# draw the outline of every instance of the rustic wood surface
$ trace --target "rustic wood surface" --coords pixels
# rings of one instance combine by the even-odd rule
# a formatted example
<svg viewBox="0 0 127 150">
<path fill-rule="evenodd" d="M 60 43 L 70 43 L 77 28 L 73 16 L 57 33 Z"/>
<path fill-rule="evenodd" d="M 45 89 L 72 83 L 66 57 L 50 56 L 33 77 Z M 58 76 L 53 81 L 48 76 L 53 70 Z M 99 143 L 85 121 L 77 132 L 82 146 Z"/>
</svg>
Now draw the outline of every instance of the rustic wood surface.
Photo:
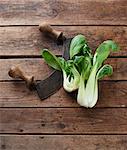
<svg viewBox="0 0 127 150">
<path fill-rule="evenodd" d="M 45 38 L 42 34 L 38 29 L 38 26 L 35 27 L 27 26 L 25 28 L 21 26 L 12 27 L 0 27 L 0 56 L 40 56 L 41 52 L 41 49 L 46 48 L 51 49 L 55 54 L 60 55 L 62 47 L 57 45 L 53 40 Z M 112 39 L 119 43 L 121 49 L 122 50 L 111 54 L 111 56 L 127 56 L 127 27 L 125 26 L 53 26 L 55 30 L 56 29 L 64 32 L 64 35 L 69 38 L 79 33 L 81 33 L 85 35 L 88 41 L 91 48 L 95 50 L 99 44 L 103 41 L 108 39 Z"/>
<path fill-rule="evenodd" d="M 100 0 L 33 0 L 0 0 L 0 82 L 0 150 L 85 150 L 127 150 L 127 0 Z M 99 100 L 96 106 L 92 109 L 86 109 L 79 106 L 76 102 L 76 100 L 71 97 L 62 88 L 56 93 L 47 99 L 43 101 L 39 99 L 36 91 L 31 91 L 27 89 L 25 83 L 20 80 L 14 80 L 8 76 L 8 71 L 11 66 L 18 65 L 24 70 L 26 74 L 35 76 L 35 80 L 39 80 L 43 79 L 52 72 L 52 69 L 47 66 L 41 56 L 41 49 L 46 48 L 50 49 L 54 54 L 58 55 L 62 54 L 63 47 L 57 45 L 54 41 L 43 36 L 38 29 L 38 24 L 43 21 L 46 21 L 50 23 L 53 28 L 64 32 L 64 35 L 68 38 L 72 37 L 80 32 L 85 35 L 89 43 L 91 49 L 95 50 L 101 42 L 108 39 L 112 39 L 119 43 L 121 50 L 110 55 L 106 62 L 107 63 L 112 65 L 114 69 L 114 74 L 110 77 L 106 78 L 99 82 Z"/>
<path fill-rule="evenodd" d="M 37 25 L 43 20 L 44 20 L 54 25 L 84 25 L 88 24 L 101 25 L 123 25 L 127 24 L 127 9 L 126 0 L 107 0 L 109 1 L 101 0 L 102 1 L 96 0 L 79 0 L 81 1 L 75 0 L 25 0 L 27 1 L 21 0 L 10 0 L 1 0 L 0 3 L 1 7 L 0 8 L 0 19 L 1 25 Z"/>
<path fill-rule="evenodd" d="M 73 108 L 23 108 L 25 109 L 19 108 L 10 108 L 9 110 L 5 108 L 1 108 L 0 111 L 1 115 L 0 132 L 1 133 L 17 133 L 21 134 L 26 133 L 55 134 L 127 134 L 126 126 L 126 122 L 127 114 L 126 108 L 119 108 L 115 109 L 111 108 L 101 109 L 95 109 Z"/>
<path fill-rule="evenodd" d="M 25 135 L 27 136 L 22 136 L 16 135 L 18 136 L 13 136 L 7 135 L 9 136 L 4 135 L 3 137 L 2 135 L 2 142 L 1 144 L 3 149 L 10 150 L 41 150 L 42 148 L 45 150 L 61 150 L 59 149 L 66 150 L 84 150 L 84 146 L 85 148 L 85 150 L 94 150 L 92 149 L 99 150 L 108 150 L 106 149 L 116 150 L 116 146 L 118 150 L 125 150 L 125 149 L 127 146 L 127 141 L 126 143 L 127 137 L 127 135 L 86 135 L 46 135 L 41 136 L 36 135 L 32 136 Z"/>
<path fill-rule="evenodd" d="M 79 107 L 79 106 L 76 102 L 76 100 L 70 97 L 62 88 L 56 93 L 47 99 L 42 102 L 43 101 L 40 101 L 37 95 L 36 91 L 30 91 L 28 90 L 23 82 L 0 82 L 0 94 L 1 92 L 0 101 L 0 107 Z M 96 106 L 97 107 L 127 107 L 127 81 L 114 81 L 110 82 L 106 81 L 102 81 L 100 84 L 99 89 L 99 100 Z M 6 90 L 6 94 L 5 92 Z"/>
<path fill-rule="evenodd" d="M 0 109 L 1 117 L 1 121 L 0 125 L 1 129 L 0 128 L 0 133 L 25 133 L 30 134 L 28 133 L 47 134 L 127 134 L 126 126 L 126 122 L 127 114 L 126 108 L 122 108 L 112 109 L 114 108 L 97 109 L 71 108 L 18 108 L 11 108 L 9 109 L 3 108 Z"/>
</svg>

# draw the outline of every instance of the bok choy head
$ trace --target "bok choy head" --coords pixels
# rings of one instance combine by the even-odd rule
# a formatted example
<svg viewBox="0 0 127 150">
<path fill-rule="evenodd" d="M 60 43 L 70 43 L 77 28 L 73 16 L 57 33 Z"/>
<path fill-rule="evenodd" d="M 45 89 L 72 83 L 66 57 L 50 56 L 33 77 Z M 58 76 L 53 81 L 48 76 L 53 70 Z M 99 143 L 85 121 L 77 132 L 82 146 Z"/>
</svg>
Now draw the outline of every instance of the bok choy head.
<svg viewBox="0 0 127 150">
<path fill-rule="evenodd" d="M 63 86 L 64 88 L 67 92 L 71 92 L 77 90 L 79 86 L 80 76 L 80 75 L 73 61 L 73 60 L 64 61 L 66 60 L 63 58 L 59 58 L 60 65 L 63 73 Z"/>
<path fill-rule="evenodd" d="M 65 59 L 60 57 L 57 57 L 49 51 L 45 49 L 45 50 L 42 51 L 42 55 L 48 65 L 55 69 L 63 72 L 63 85 L 64 89 L 68 92 L 71 92 L 77 89 L 78 89 L 79 85 L 80 75 L 76 68 L 74 62 L 73 64 L 73 60 L 71 60 L 65 61 Z"/>
<path fill-rule="evenodd" d="M 112 73 L 112 67 L 108 65 L 104 66 L 101 69 L 101 67 L 103 63 L 107 58 L 109 56 L 110 52 L 113 52 L 119 50 L 119 48 L 117 44 L 113 41 L 109 40 L 105 41 L 97 48 L 97 49 L 94 55 L 93 60 L 93 65 L 91 69 L 91 72 L 88 79 L 86 86 L 86 92 L 85 99 L 87 99 L 88 105 L 88 107 L 92 107 L 96 104 L 98 97 L 98 82 L 97 84 L 98 79 L 99 79 L 105 76 L 106 75 L 111 75 Z"/>
</svg>

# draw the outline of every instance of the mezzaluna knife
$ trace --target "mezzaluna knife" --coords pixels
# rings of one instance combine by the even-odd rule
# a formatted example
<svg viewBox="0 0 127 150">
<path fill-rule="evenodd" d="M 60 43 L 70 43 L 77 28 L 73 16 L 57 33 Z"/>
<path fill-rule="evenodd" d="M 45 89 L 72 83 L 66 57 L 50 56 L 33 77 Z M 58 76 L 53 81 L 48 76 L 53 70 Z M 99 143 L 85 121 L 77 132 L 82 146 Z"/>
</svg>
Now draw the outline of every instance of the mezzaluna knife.
<svg viewBox="0 0 127 150">
<path fill-rule="evenodd" d="M 39 96 L 41 100 L 43 100 L 55 93 L 55 92 L 61 88 L 63 79 L 62 74 L 60 71 L 56 71 L 56 70 L 51 73 L 46 79 L 39 81 L 35 81 L 33 76 L 27 76 L 22 70 L 19 66 L 14 66 L 16 67 L 11 67 L 8 73 L 10 77 L 15 78 L 19 78 L 25 81 L 27 86 L 29 89 L 33 89 L 37 91 L 38 95 Z M 66 40 L 65 39 L 62 32 L 54 30 L 51 26 L 45 23 L 41 23 L 39 27 L 40 31 L 45 35 L 56 40 L 57 44 L 63 44 L 63 49 L 64 51 L 62 57 L 64 57 L 66 60 L 69 59 L 69 51 L 67 50 L 69 46 L 68 44 L 70 43 L 70 39 Z"/>
</svg>

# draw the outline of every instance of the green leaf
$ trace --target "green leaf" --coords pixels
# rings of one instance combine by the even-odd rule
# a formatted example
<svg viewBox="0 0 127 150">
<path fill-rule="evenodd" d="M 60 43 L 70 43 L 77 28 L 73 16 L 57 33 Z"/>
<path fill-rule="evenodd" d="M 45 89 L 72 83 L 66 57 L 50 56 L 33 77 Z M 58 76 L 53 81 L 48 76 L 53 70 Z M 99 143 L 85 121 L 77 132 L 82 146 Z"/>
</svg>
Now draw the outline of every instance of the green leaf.
<svg viewBox="0 0 127 150">
<path fill-rule="evenodd" d="M 80 64 L 83 60 L 84 58 L 84 56 L 75 56 L 74 59 L 74 64 L 76 65 Z"/>
<path fill-rule="evenodd" d="M 98 73 L 97 74 L 97 79 L 102 79 L 103 77 L 112 75 L 113 71 L 113 69 L 111 65 L 105 64 L 107 65 L 105 65 L 99 69 Z"/>
<path fill-rule="evenodd" d="M 73 61 L 75 61 L 74 65 L 75 64 L 80 74 L 83 74 L 81 75 L 85 78 L 83 79 L 87 79 L 88 78 L 91 67 L 92 63 L 91 65 L 91 58 L 88 56 L 76 56 L 76 59 L 78 59 Z"/>
<path fill-rule="evenodd" d="M 90 57 L 86 57 L 84 58 L 84 61 L 82 65 L 83 66 L 82 73 L 84 77 L 84 79 L 88 79 L 90 74 L 91 68 L 92 67 L 91 58 Z M 84 64 L 84 65 L 83 65 Z"/>
<path fill-rule="evenodd" d="M 111 49 L 109 49 L 113 52 L 119 51 L 120 49 L 119 45 L 114 41 L 112 40 L 108 40 L 104 41 L 104 43 L 109 45 Z"/>
<path fill-rule="evenodd" d="M 91 50 L 89 46 L 87 45 L 89 44 L 85 44 L 83 47 L 83 51 L 82 49 L 83 53 L 83 54 L 90 53 L 91 53 Z"/>
<path fill-rule="evenodd" d="M 61 67 L 61 69 L 65 69 L 66 67 L 66 62 L 64 58 L 62 57 L 58 57 L 58 60 Z"/>
<path fill-rule="evenodd" d="M 102 64 L 104 60 L 106 60 L 110 53 L 110 52 L 114 52 L 119 50 L 119 47 L 114 41 L 110 40 L 106 40 L 108 41 L 104 41 L 102 44 L 101 43 L 97 49 L 93 59 L 93 63 L 94 65 L 97 61 L 98 65 L 99 68 Z"/>
<path fill-rule="evenodd" d="M 59 59 L 53 54 L 48 50 L 47 49 L 43 49 L 42 54 L 42 56 L 45 60 L 48 65 L 57 70 L 61 71 L 61 67 L 59 63 Z"/>
<path fill-rule="evenodd" d="M 57 59 L 59 59 L 59 63 L 63 72 L 63 69 L 65 71 L 67 75 L 71 74 L 71 69 L 73 65 L 73 60 L 68 60 L 67 62 L 64 58 L 60 57 Z"/>
<path fill-rule="evenodd" d="M 72 40 L 70 46 L 70 57 L 72 60 L 72 57 L 80 53 L 81 50 L 86 42 L 86 40 L 84 36 L 85 35 L 78 34 L 80 35 L 75 36 Z"/>
</svg>

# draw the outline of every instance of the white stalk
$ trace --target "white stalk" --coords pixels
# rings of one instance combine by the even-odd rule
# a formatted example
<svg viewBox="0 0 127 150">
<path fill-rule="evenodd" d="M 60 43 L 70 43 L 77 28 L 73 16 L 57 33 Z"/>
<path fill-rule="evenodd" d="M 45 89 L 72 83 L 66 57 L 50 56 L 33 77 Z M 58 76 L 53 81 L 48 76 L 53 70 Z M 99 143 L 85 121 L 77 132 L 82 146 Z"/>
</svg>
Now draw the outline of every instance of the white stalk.
<svg viewBox="0 0 127 150">
<path fill-rule="evenodd" d="M 95 106 L 97 102 L 98 98 L 98 80 L 96 76 L 95 82 L 95 86 L 94 89 L 95 87 L 94 92 L 93 98 L 91 102 L 90 104 L 89 102 L 89 107 L 91 108 Z"/>
<path fill-rule="evenodd" d="M 96 80 L 95 82 L 97 69 L 97 64 L 95 64 L 92 70 L 86 85 L 86 98 L 88 102 L 88 107 L 91 107 L 92 102 L 94 97 L 95 87 Z"/>
<path fill-rule="evenodd" d="M 79 87 L 80 78 L 80 74 L 78 72 L 75 67 L 73 69 L 72 67 L 72 72 L 74 76 L 74 79 L 73 76 L 69 82 L 69 75 L 68 77 L 66 73 L 63 69 L 63 79 L 64 77 L 63 81 L 63 85 L 64 89 L 68 92 L 71 92 L 77 90 Z"/>
<path fill-rule="evenodd" d="M 86 98 L 85 100 L 85 85 L 84 80 L 81 74 L 80 78 L 80 82 L 78 91 L 77 100 L 78 104 L 80 105 L 88 108 L 88 102 Z"/>
</svg>

